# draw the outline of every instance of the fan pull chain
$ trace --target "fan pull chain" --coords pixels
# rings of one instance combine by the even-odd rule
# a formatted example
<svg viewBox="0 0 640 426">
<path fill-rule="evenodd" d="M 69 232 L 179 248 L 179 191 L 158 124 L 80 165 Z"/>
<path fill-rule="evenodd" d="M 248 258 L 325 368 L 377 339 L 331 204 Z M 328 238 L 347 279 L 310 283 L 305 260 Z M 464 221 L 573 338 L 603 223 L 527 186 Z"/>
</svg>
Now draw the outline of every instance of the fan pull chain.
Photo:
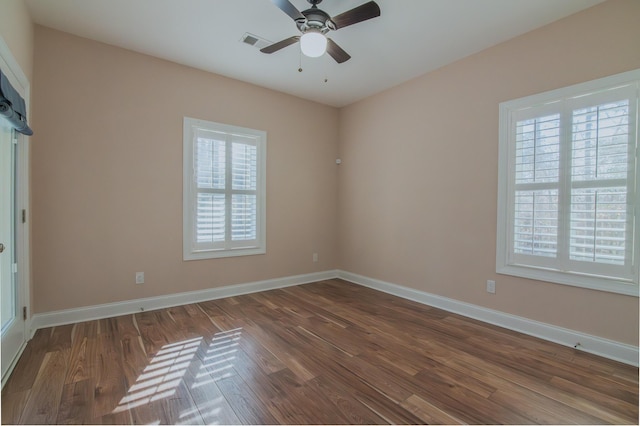
<svg viewBox="0 0 640 426">
<path fill-rule="evenodd" d="M 324 83 L 326 83 L 328 82 L 327 69 L 327 63 L 326 56 L 325 54 L 324 65 Z"/>
<path fill-rule="evenodd" d="M 302 65 L 301 61 L 302 63 L 302 53 L 300 49 L 299 54 L 299 65 L 298 72 L 302 72 L 303 70 Z"/>
</svg>

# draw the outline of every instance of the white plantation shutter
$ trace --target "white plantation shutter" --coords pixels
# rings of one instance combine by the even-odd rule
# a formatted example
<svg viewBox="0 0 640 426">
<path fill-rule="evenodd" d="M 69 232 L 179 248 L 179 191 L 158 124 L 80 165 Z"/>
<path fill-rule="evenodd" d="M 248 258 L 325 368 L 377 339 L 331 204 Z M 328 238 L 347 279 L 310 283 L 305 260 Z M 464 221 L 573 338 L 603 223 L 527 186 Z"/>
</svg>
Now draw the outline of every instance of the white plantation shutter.
<svg viewBox="0 0 640 426">
<path fill-rule="evenodd" d="M 226 238 L 225 227 L 226 220 L 225 193 L 226 161 L 226 144 L 224 134 L 209 132 L 198 129 L 195 136 L 196 137 L 194 155 L 195 171 L 194 175 L 197 189 L 195 230 L 195 243 L 203 247 L 207 245 L 214 247 L 215 242 L 223 245 Z"/>
<path fill-rule="evenodd" d="M 264 173 L 266 136 L 263 132 L 185 118 L 185 194 L 184 259 L 195 259 L 265 253 L 264 231 L 265 222 L 264 213 Z"/>
<path fill-rule="evenodd" d="M 585 106 L 572 109 L 572 151 L 570 217 L 570 234 L 569 251 L 571 260 L 600 263 L 623 266 L 629 262 L 632 254 L 633 206 L 628 201 L 629 186 L 633 187 L 633 173 L 635 146 L 633 137 L 636 116 L 632 92 L 623 89 L 604 94 L 611 100 L 599 99 L 603 96 L 594 95 L 579 100 Z"/>
<path fill-rule="evenodd" d="M 638 210 L 637 141 L 638 101 L 640 70 L 501 104 L 500 170 L 497 266 L 498 272 L 555 282 L 629 294 L 638 294 Z"/>
<path fill-rule="evenodd" d="M 549 257 L 555 257 L 557 252 L 559 165 L 560 139 L 560 114 L 544 116 L 518 121 L 516 125 L 515 182 L 514 239 L 514 253 Z"/>
<path fill-rule="evenodd" d="M 231 228 L 231 239 L 234 241 L 250 241 L 257 239 L 257 147 L 252 143 L 247 142 L 243 143 L 235 142 L 232 145 L 231 166 L 232 172 Z"/>
</svg>

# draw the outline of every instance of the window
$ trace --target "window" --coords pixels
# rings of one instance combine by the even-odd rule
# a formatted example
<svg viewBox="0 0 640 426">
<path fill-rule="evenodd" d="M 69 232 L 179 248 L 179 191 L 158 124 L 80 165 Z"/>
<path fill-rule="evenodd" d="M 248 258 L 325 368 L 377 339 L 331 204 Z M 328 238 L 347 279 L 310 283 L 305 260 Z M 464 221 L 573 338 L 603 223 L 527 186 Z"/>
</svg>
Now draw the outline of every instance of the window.
<svg viewBox="0 0 640 426">
<path fill-rule="evenodd" d="M 266 132 L 193 119 L 184 117 L 183 151 L 184 159 L 183 194 L 183 255 L 186 260 L 261 254 L 266 253 L 265 224 L 265 206 Z"/>
<path fill-rule="evenodd" d="M 638 93 L 640 89 L 640 69 L 621 74 L 500 104 L 499 190 L 498 195 L 497 272 L 517 276 L 638 296 L 639 259 L 637 146 L 638 112 Z"/>
</svg>

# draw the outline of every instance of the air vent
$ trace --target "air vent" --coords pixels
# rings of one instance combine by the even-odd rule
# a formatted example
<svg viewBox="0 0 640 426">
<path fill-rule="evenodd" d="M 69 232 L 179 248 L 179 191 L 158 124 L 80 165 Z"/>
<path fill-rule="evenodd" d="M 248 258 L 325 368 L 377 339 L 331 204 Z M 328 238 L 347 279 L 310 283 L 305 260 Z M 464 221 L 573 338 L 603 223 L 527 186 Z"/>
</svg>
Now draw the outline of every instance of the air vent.
<svg viewBox="0 0 640 426">
<path fill-rule="evenodd" d="M 241 40 L 242 42 L 255 47 L 259 49 L 261 49 L 272 44 L 274 44 L 270 41 L 262 38 L 255 35 L 249 33 L 245 33 L 242 37 Z"/>
<path fill-rule="evenodd" d="M 258 39 L 252 36 L 247 34 L 244 38 L 243 41 L 248 44 L 253 45 L 258 41 Z"/>
</svg>

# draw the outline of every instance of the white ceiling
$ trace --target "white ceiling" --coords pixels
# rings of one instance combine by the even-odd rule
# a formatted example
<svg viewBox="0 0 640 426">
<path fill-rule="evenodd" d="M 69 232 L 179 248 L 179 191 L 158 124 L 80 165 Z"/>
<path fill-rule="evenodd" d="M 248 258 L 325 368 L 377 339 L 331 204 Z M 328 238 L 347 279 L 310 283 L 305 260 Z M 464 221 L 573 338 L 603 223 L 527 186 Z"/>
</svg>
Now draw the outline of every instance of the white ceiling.
<svg viewBox="0 0 640 426">
<path fill-rule="evenodd" d="M 248 82 L 333 106 L 344 106 L 479 51 L 599 3 L 604 0 L 376 0 L 381 10 L 381 16 L 331 33 L 332 39 L 353 57 L 340 65 L 327 55 L 314 59 L 301 56 L 297 44 L 270 55 L 261 53 L 257 48 L 241 42 L 242 35 L 247 32 L 275 42 L 299 33 L 293 21 L 268 0 L 26 0 L 34 22 L 73 34 Z M 319 7 L 334 16 L 366 2 L 368 0 L 325 0 Z M 301 11 L 311 6 L 304 0 L 290 0 Z M 297 72 L 301 61 L 303 72 Z"/>
</svg>

